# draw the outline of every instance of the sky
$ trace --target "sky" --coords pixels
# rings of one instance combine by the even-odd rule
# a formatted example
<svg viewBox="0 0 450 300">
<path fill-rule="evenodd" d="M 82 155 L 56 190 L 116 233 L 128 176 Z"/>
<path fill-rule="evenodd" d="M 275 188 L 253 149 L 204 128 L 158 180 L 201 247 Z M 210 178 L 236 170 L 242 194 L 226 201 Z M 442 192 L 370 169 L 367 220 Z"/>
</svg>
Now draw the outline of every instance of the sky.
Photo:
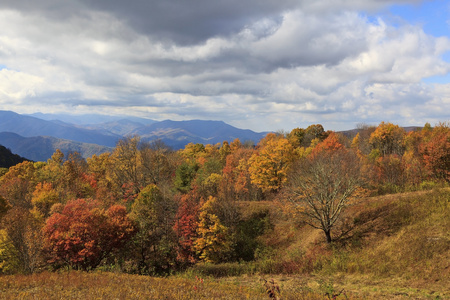
<svg viewBox="0 0 450 300">
<path fill-rule="evenodd" d="M 355 128 L 359 124 L 376 125 L 383 121 L 405 126 L 420 126 L 450 121 L 450 3 L 445 0 L 428 1 L 410 0 L 198 0 L 95 0 L 0 0 L 0 110 L 11 110 L 25 115 L 37 112 L 50 113 L 128 115 L 160 120 L 220 120 L 237 127 L 257 131 L 289 131 L 294 128 L 305 128 L 312 124 L 322 124 L 326 130 L 343 130 Z"/>
</svg>

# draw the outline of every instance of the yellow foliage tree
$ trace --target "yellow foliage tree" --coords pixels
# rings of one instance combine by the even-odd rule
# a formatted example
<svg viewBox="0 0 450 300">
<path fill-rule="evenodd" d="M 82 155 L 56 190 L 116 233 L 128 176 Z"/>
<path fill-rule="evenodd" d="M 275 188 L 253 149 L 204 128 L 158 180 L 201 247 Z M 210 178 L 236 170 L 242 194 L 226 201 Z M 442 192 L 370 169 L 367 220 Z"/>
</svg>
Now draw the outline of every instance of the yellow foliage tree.
<svg viewBox="0 0 450 300">
<path fill-rule="evenodd" d="M 369 143 L 373 149 L 378 149 L 382 156 L 393 154 L 402 155 L 404 150 L 403 140 L 406 134 L 405 130 L 397 125 L 390 123 L 381 122 L 375 130 L 370 136 Z"/>
<path fill-rule="evenodd" d="M 256 185 L 265 192 L 272 191 L 278 191 L 287 180 L 287 174 L 294 157 L 294 149 L 290 142 L 282 136 L 269 133 L 260 143 L 260 147 L 259 151 L 251 156 L 249 160 L 249 170 L 251 177 L 252 183 Z"/>
<path fill-rule="evenodd" d="M 45 183 L 38 183 L 32 195 L 31 201 L 34 207 L 42 216 L 47 217 L 49 216 L 49 213 L 52 206 L 53 205 L 59 202 L 59 194 L 53 187 L 51 183 L 43 182 Z"/>
<path fill-rule="evenodd" d="M 217 215 L 214 214 L 213 209 L 214 203 L 217 199 L 213 197 L 209 197 L 209 199 L 204 203 L 200 209 L 199 222 L 197 232 L 198 237 L 194 242 L 194 248 L 199 256 L 199 258 L 206 262 L 218 263 L 227 260 L 232 250 L 232 243 L 228 228 L 226 226 L 222 225 Z"/>
</svg>

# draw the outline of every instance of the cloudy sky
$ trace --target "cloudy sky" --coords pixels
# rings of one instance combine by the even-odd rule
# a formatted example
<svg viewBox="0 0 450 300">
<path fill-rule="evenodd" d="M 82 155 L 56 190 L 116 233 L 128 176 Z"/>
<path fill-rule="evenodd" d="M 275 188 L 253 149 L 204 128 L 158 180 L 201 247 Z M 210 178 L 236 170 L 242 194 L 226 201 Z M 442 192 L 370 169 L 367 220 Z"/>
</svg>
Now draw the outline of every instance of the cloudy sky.
<svg viewBox="0 0 450 300">
<path fill-rule="evenodd" d="M 329 130 L 352 129 L 359 123 L 374 124 L 387 121 L 406 126 L 450 120 L 450 7 L 449 1 L 368 0 L 95 0 L 0 0 L 0 109 L 26 114 L 37 112 L 56 113 L 130 115 L 160 120 L 186 120 L 191 119 L 222 120 L 232 125 L 257 131 L 287 130 L 319 123 Z"/>
</svg>

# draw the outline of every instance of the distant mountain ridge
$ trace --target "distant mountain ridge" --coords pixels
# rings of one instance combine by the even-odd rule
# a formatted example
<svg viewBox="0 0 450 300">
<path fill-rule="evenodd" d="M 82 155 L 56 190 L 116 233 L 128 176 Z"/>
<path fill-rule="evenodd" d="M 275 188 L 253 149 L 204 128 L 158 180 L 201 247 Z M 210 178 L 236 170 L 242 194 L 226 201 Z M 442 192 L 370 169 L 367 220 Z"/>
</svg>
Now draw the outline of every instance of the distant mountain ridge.
<svg viewBox="0 0 450 300">
<path fill-rule="evenodd" d="M 250 141 L 256 143 L 268 133 L 257 133 L 250 130 L 239 129 L 230 125 L 229 125 L 222 121 L 205 121 L 201 120 L 177 121 L 166 120 L 143 127 L 138 128 L 131 133 L 139 136 L 145 141 L 149 141 L 159 139 L 169 146 L 178 149 L 182 148 L 188 143 L 214 144 L 221 143 L 226 140 L 230 142 L 238 138 L 243 142 Z"/>
<path fill-rule="evenodd" d="M 93 143 L 105 146 L 114 147 L 121 136 L 110 133 L 109 135 L 98 131 L 78 127 L 68 124 L 61 124 L 61 122 L 56 122 L 48 121 L 28 116 L 21 115 L 10 111 L 0 111 L 0 132 L 12 132 L 24 137 L 47 136 L 51 136 L 57 138 L 71 140 L 84 143 Z"/>
<path fill-rule="evenodd" d="M 150 119 L 136 117 L 124 116 L 113 116 L 94 114 L 77 115 L 61 114 L 51 114 L 43 113 L 39 112 L 24 116 L 29 116 L 37 118 L 48 121 L 53 121 L 58 120 L 68 124 L 81 125 L 97 124 L 113 122 L 121 120 L 127 120 L 144 125 L 148 125 L 157 122 Z"/>
<path fill-rule="evenodd" d="M 99 154 L 112 151 L 112 149 L 114 148 L 95 144 L 84 143 L 45 136 L 29 137 L 25 137 L 9 132 L 0 132 L 0 144 L 13 150 L 13 152 L 34 161 L 47 161 L 54 153 L 58 149 L 62 151 L 66 156 L 72 152 L 76 152 L 80 153 L 82 157 L 87 158 L 95 154 Z"/>
<path fill-rule="evenodd" d="M 15 153 L 32 160 L 44 161 L 51 157 L 55 150 L 60 148 L 63 152 L 78 151 L 83 157 L 87 157 L 109 151 L 115 146 L 118 140 L 126 136 L 137 135 L 144 141 L 161 140 L 167 145 L 176 150 L 183 148 L 189 143 L 216 144 L 225 141 L 232 141 L 238 138 L 243 142 L 250 141 L 256 144 L 268 133 L 259 133 L 234 127 L 221 121 L 205 121 L 201 120 L 181 121 L 174 121 L 168 120 L 157 122 L 152 120 L 139 118 L 121 119 L 115 117 L 107 121 L 94 124 L 70 124 L 68 119 L 60 120 L 54 118 L 49 114 L 35 114 L 45 116 L 46 121 L 30 115 L 22 115 L 9 111 L 0 111 L 0 144 L 9 148 Z M 89 120 L 95 119 L 95 115 L 90 115 Z M 104 115 L 101 120 L 107 119 Z"/>
</svg>

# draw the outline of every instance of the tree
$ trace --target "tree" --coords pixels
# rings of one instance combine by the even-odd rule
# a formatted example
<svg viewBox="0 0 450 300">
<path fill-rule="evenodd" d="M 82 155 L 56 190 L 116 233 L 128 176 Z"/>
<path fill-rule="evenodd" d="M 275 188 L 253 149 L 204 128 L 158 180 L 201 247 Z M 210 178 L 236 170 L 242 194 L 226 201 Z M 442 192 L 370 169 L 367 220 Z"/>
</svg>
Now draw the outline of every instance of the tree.
<svg viewBox="0 0 450 300">
<path fill-rule="evenodd" d="M 287 136 L 287 138 L 294 148 L 298 148 L 305 144 L 303 142 L 303 141 L 305 134 L 305 129 L 301 128 L 294 128 Z"/>
<path fill-rule="evenodd" d="M 397 125 L 391 123 L 387 123 L 381 122 L 374 132 L 371 133 L 369 141 L 373 149 L 378 149 L 382 156 L 392 154 L 403 155 L 404 149 L 403 140 L 406 134 L 405 130 Z"/>
<path fill-rule="evenodd" d="M 250 167 L 249 168 L 252 182 L 262 189 L 264 192 L 269 191 L 278 191 L 287 180 L 287 173 L 293 159 L 293 147 L 286 138 L 270 133 L 264 139 L 260 141 L 260 147 L 259 151 L 250 157 L 249 162 Z"/>
<path fill-rule="evenodd" d="M 304 132 L 304 135 L 302 141 L 302 146 L 306 147 L 310 146 L 313 140 L 323 141 L 328 135 L 328 132 L 325 132 L 323 126 L 320 124 L 314 124 L 312 125 L 308 126 Z"/>
<path fill-rule="evenodd" d="M 181 196 L 179 203 L 174 229 L 178 238 L 177 256 L 177 260 L 186 263 L 194 263 L 197 259 L 194 247 L 194 241 L 197 236 L 197 232 L 199 213 L 198 194 L 195 189 L 190 192 Z"/>
<path fill-rule="evenodd" d="M 53 205 L 59 202 L 59 195 L 57 191 L 53 187 L 51 183 L 43 182 L 38 184 L 32 195 L 33 195 L 31 201 L 34 207 L 43 217 L 48 218 L 50 210 Z"/>
<path fill-rule="evenodd" d="M 319 152 L 324 151 L 334 151 L 339 150 L 344 148 L 343 144 L 340 142 L 338 136 L 333 132 L 331 132 L 328 136 L 328 137 L 318 144 L 313 148 L 312 153 L 314 155 Z"/>
<path fill-rule="evenodd" d="M 191 188 L 191 184 L 194 179 L 199 168 L 199 165 L 195 162 L 192 163 L 185 161 L 176 169 L 175 176 L 174 185 L 177 190 L 183 193 L 185 193 L 189 192 Z"/>
<path fill-rule="evenodd" d="M 145 179 L 146 177 L 147 179 L 145 183 L 159 185 L 162 183 L 170 180 L 175 170 L 175 165 L 173 157 L 174 152 L 160 140 L 158 140 L 151 143 L 143 143 L 140 147 L 140 152 L 142 160 L 142 170 Z"/>
<path fill-rule="evenodd" d="M 359 123 L 358 125 L 357 123 L 357 133 L 352 142 L 352 148 L 353 148 L 357 149 L 360 154 L 363 155 L 368 155 L 372 149 L 372 147 L 369 142 L 370 137 L 373 132 L 374 132 L 376 128 L 375 126 L 371 126 L 363 123 Z"/>
<path fill-rule="evenodd" d="M 394 154 L 389 155 L 381 156 L 377 158 L 373 166 L 375 173 L 377 183 L 382 186 L 393 188 L 403 185 L 405 181 L 404 178 L 404 164 L 402 161 L 402 157 Z M 396 190 L 394 188 L 393 192 Z"/>
<path fill-rule="evenodd" d="M 3 239 L 6 244 L 2 251 L 7 251 L 7 259 L 6 263 L 15 267 L 18 272 L 25 273 L 32 273 L 43 264 L 41 257 L 42 244 L 41 231 L 41 222 L 26 209 L 22 207 L 16 206 L 8 210 L 2 221 L 3 235 Z"/>
<path fill-rule="evenodd" d="M 19 206 L 28 209 L 32 209 L 31 198 L 31 192 L 35 189 L 36 183 L 36 177 L 35 179 L 36 171 L 35 164 L 29 161 L 25 161 L 14 166 L 10 168 L 8 172 L 0 178 L 0 195 L 4 197 L 12 206 Z"/>
<path fill-rule="evenodd" d="M 221 223 L 218 216 L 214 214 L 213 207 L 216 200 L 214 197 L 210 197 L 201 207 L 200 210 L 199 221 L 197 231 L 197 238 L 194 243 L 194 248 L 197 252 L 199 256 L 203 261 L 217 263 L 227 260 L 231 254 L 232 248 L 232 241 L 228 228 Z"/>
<path fill-rule="evenodd" d="M 236 148 L 233 152 L 227 156 L 225 165 L 222 171 L 222 180 L 220 189 L 222 194 L 223 194 L 228 198 L 233 198 L 237 200 L 252 200 L 256 198 L 258 188 L 252 184 L 249 169 L 249 159 L 254 153 L 254 149 L 242 148 Z"/>
<path fill-rule="evenodd" d="M 140 145 L 140 138 L 137 136 L 130 136 L 123 139 L 119 140 L 111 156 L 111 158 L 113 165 L 113 171 L 112 173 L 114 180 L 124 191 L 125 196 L 129 196 L 128 198 L 132 199 L 139 193 L 141 188 L 145 186 L 143 182 L 141 167 L 141 157 L 139 149 Z"/>
<path fill-rule="evenodd" d="M 68 155 L 67 160 L 63 164 L 63 181 L 65 197 L 66 199 L 81 198 L 88 198 L 93 197 L 94 192 L 92 186 L 86 180 L 86 173 L 88 170 L 88 165 L 85 159 L 77 152 L 73 152 Z"/>
<path fill-rule="evenodd" d="M 442 123 L 433 129 L 431 135 L 427 141 L 423 143 L 422 147 L 420 147 L 420 151 L 423 156 L 424 163 L 429 175 L 435 178 L 447 181 L 449 183 L 450 179 L 450 124 Z"/>
<path fill-rule="evenodd" d="M 57 267 L 68 265 L 75 269 L 80 269 L 84 270 L 93 269 L 99 265 L 112 251 L 119 248 L 135 234 L 135 224 L 128 218 L 125 207 L 117 205 L 111 207 L 106 211 L 100 208 L 99 202 L 89 199 L 78 199 L 69 201 L 62 209 L 61 213 L 54 213 L 47 221 L 43 229 L 44 241 L 44 249 L 49 258 L 48 262 L 53 264 Z"/>
<path fill-rule="evenodd" d="M 110 206 L 115 203 L 121 196 L 123 191 L 121 184 L 114 180 L 115 176 L 114 163 L 113 165 L 114 160 L 110 153 L 103 153 L 99 155 L 94 155 L 87 159 L 88 169 L 88 174 L 86 174 L 90 177 L 91 185 L 95 190 L 95 197 L 93 198 L 100 200 L 104 205 L 106 207 Z"/>
<path fill-rule="evenodd" d="M 302 160 L 294 167 L 289 179 L 288 193 L 290 202 L 305 218 L 305 222 L 315 228 L 320 229 L 325 233 L 327 244 L 332 242 L 331 230 L 339 219 L 343 211 L 350 201 L 356 194 L 362 182 L 359 170 L 360 168 L 360 161 L 354 152 L 343 149 L 332 151 L 322 151 Z"/>
<path fill-rule="evenodd" d="M 150 184 L 141 190 L 134 202 L 131 208 L 130 216 L 136 223 L 139 229 L 133 241 L 135 246 L 138 272 L 146 274 L 167 272 L 175 259 L 175 232 L 173 231 L 174 219 L 176 212 L 176 203 L 170 198 L 165 196 L 156 185 Z"/>
</svg>

